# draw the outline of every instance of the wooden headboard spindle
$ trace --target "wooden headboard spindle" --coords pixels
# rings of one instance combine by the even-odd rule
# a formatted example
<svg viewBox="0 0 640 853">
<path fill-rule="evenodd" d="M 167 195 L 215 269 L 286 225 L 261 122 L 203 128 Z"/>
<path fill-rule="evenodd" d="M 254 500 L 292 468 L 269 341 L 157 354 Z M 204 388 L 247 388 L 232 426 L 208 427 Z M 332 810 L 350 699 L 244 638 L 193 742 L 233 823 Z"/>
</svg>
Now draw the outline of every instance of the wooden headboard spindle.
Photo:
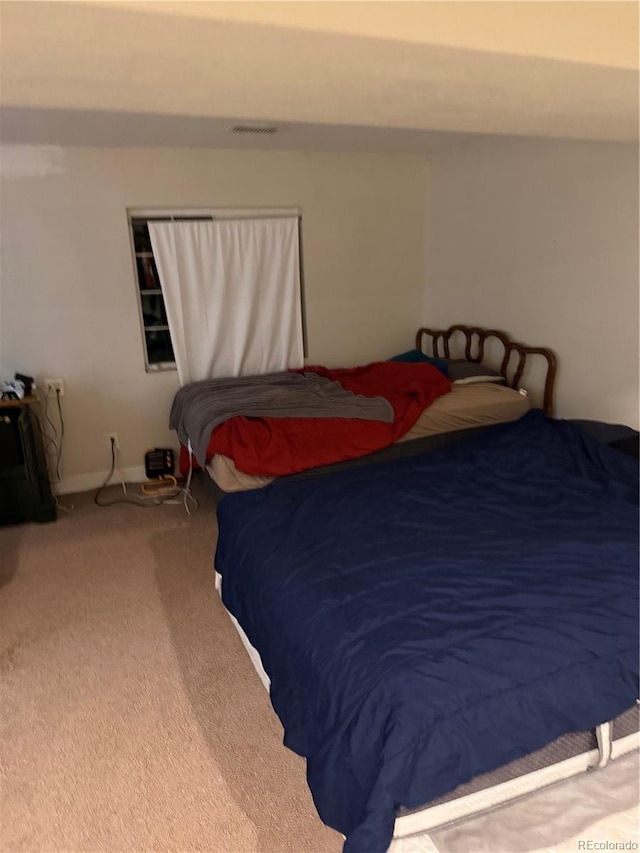
<svg viewBox="0 0 640 853">
<path fill-rule="evenodd" d="M 436 330 L 425 328 L 419 329 L 416 336 L 416 348 L 423 352 L 423 343 L 425 334 L 431 339 L 431 352 L 434 357 L 451 358 L 450 339 L 459 332 L 465 336 L 465 360 L 482 364 L 487 339 L 492 338 L 499 340 L 505 350 L 499 371 L 509 386 L 517 390 L 525 369 L 528 355 L 538 355 L 546 358 L 547 366 L 542 409 L 549 416 L 553 416 L 553 397 L 555 380 L 557 369 L 557 360 L 552 350 L 544 347 L 531 347 L 512 341 L 506 333 L 497 330 L 461 325 L 454 325 L 445 330 Z M 508 369 L 513 353 L 518 353 L 517 365 L 511 381 L 508 376 Z"/>
</svg>

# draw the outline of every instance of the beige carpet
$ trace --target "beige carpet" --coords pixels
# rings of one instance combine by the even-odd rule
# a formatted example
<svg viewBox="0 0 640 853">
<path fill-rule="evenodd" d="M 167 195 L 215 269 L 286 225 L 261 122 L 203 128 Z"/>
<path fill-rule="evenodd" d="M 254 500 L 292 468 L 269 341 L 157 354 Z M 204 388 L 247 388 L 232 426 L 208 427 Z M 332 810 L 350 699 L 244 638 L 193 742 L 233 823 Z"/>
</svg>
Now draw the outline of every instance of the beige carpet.
<svg viewBox="0 0 640 853">
<path fill-rule="evenodd" d="M 146 509 L 125 505 L 100 509 L 85 495 L 62 499 L 76 508 L 53 524 L 0 528 L 0 673 L 2 678 L 3 778 L 0 848 L 5 853 L 16 851 L 213 851 L 219 853 L 339 853 L 342 839 L 319 822 L 306 784 L 304 762 L 282 746 L 282 731 L 262 687 L 215 593 L 212 563 L 216 529 L 213 501 L 204 495 L 199 512 L 191 519 L 177 505 Z"/>
</svg>

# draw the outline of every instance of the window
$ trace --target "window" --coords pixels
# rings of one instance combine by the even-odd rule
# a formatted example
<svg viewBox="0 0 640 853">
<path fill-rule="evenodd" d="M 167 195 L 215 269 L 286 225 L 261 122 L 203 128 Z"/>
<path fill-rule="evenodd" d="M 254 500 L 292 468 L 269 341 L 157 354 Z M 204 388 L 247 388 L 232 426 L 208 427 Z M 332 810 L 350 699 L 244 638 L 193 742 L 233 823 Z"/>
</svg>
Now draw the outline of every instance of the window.
<svg viewBox="0 0 640 853">
<path fill-rule="evenodd" d="M 129 211 L 129 223 L 136 270 L 138 302 L 144 345 L 146 372 L 176 369 L 174 354 L 162 290 L 149 233 L 148 223 L 156 221 L 185 221 L 189 220 L 249 218 L 289 215 L 299 215 L 298 210 L 245 210 L 216 209 L 199 211 Z M 302 306 L 304 351 L 306 356 L 306 334 L 304 318 L 304 304 L 301 251 L 300 254 L 300 279 Z"/>
<path fill-rule="evenodd" d="M 175 361 L 169 328 L 160 281 L 152 249 L 148 226 L 149 221 L 165 221 L 174 218 L 170 216 L 139 217 L 132 215 L 130 219 L 131 236 L 134 254 L 137 277 L 139 309 L 145 348 L 145 363 L 148 372 L 175 368 Z"/>
</svg>

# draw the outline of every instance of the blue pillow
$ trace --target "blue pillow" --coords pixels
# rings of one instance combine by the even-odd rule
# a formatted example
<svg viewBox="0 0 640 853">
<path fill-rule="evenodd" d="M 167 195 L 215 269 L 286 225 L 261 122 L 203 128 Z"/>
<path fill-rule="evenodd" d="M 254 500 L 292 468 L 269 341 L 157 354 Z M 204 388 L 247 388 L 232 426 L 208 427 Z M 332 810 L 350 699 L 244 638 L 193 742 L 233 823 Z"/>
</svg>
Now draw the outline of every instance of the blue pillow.
<svg viewBox="0 0 640 853">
<path fill-rule="evenodd" d="M 413 349 L 390 358 L 389 361 L 395 361 L 409 363 L 418 363 L 420 362 L 429 363 L 436 367 L 442 373 L 446 376 L 448 376 L 448 370 L 446 362 L 444 360 L 428 356 L 417 349 Z"/>
</svg>

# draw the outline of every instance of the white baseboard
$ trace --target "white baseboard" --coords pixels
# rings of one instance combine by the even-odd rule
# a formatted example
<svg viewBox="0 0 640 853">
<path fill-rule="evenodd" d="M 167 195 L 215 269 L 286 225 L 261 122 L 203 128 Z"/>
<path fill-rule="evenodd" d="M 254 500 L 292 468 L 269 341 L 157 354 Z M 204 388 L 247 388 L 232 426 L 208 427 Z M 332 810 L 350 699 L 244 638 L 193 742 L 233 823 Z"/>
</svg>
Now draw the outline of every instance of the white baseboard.
<svg viewBox="0 0 640 853">
<path fill-rule="evenodd" d="M 61 495 L 80 492 L 90 491 L 99 488 L 105 481 L 109 473 L 109 469 L 105 471 L 74 475 L 67 476 L 63 476 L 59 484 L 54 484 L 53 488 L 56 494 Z M 134 483 L 143 482 L 147 480 L 146 474 L 144 466 L 136 466 L 128 468 L 121 469 L 122 476 L 127 483 L 133 482 Z M 112 478 L 111 483 L 116 485 L 120 482 L 117 473 Z"/>
</svg>

